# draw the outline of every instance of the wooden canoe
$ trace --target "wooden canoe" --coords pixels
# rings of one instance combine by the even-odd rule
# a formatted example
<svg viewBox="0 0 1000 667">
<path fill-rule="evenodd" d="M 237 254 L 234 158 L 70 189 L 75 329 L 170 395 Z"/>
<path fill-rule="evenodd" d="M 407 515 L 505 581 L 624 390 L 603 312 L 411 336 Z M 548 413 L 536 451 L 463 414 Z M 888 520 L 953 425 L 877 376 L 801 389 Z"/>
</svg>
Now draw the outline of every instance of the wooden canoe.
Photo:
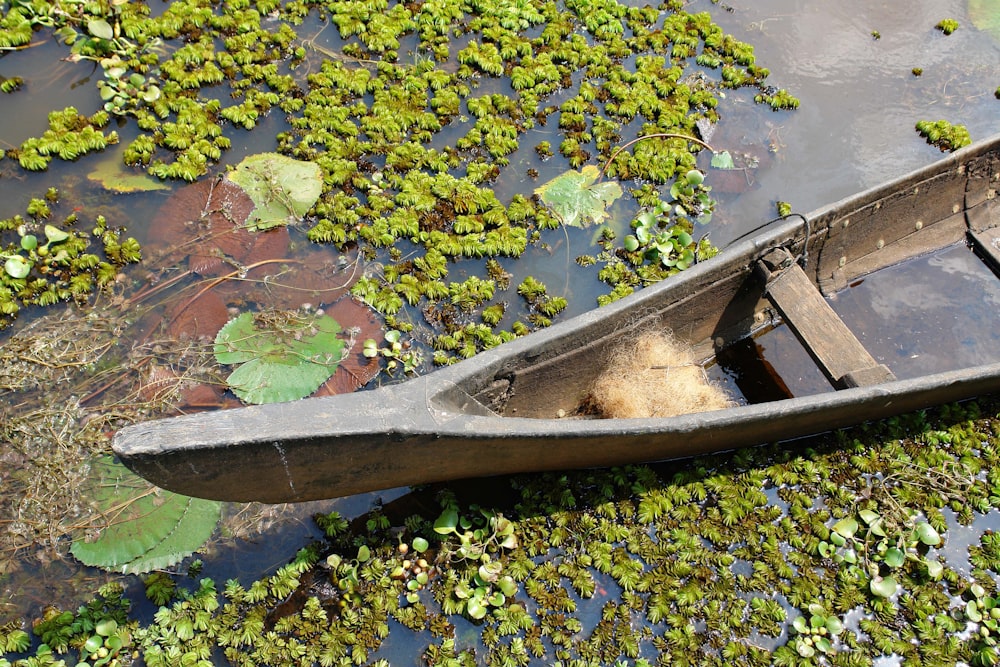
<svg viewBox="0 0 1000 667">
<path fill-rule="evenodd" d="M 160 487 L 191 496 L 234 501 L 292 502 L 334 497 L 407 485 L 521 472 L 610 466 L 683 457 L 804 436 L 1000 390 L 1000 344 L 984 343 L 997 354 L 960 367 L 912 376 L 894 374 L 893 363 L 873 358 L 860 339 L 873 339 L 869 332 L 853 332 L 830 306 L 832 296 L 876 272 L 953 247 L 982 263 L 995 286 L 987 285 L 987 302 L 1000 292 L 1000 206 L 996 196 L 1000 178 L 1000 139 L 999 135 L 896 180 L 802 216 L 776 221 L 754 237 L 736 242 L 714 258 L 618 302 L 568 320 L 458 363 L 402 383 L 345 395 L 182 416 L 124 427 L 114 436 L 113 449 L 127 466 Z M 577 410 L 613 349 L 642 329 L 667 328 L 710 364 L 718 352 L 749 338 L 776 321 L 791 330 L 830 382 L 827 391 L 670 418 L 618 419 L 572 419 L 560 417 Z M 1000 307 L 987 308 L 985 331 L 1000 331 Z M 938 326 L 964 333 L 965 323 L 950 320 Z M 888 332 L 905 340 L 909 331 Z"/>
</svg>

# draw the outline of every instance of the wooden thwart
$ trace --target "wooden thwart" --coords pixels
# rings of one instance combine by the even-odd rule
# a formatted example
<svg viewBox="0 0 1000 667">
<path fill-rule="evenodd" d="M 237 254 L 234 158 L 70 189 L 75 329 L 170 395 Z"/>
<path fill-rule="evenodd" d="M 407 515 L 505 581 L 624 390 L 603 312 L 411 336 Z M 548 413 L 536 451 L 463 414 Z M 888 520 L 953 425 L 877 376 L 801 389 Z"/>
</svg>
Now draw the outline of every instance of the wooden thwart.
<svg viewBox="0 0 1000 667">
<path fill-rule="evenodd" d="M 895 379 L 893 372 L 875 360 L 829 305 L 802 269 L 784 249 L 774 249 L 757 262 L 757 271 L 761 279 L 765 281 L 768 298 L 835 387 L 839 389 L 874 385 Z"/>
</svg>

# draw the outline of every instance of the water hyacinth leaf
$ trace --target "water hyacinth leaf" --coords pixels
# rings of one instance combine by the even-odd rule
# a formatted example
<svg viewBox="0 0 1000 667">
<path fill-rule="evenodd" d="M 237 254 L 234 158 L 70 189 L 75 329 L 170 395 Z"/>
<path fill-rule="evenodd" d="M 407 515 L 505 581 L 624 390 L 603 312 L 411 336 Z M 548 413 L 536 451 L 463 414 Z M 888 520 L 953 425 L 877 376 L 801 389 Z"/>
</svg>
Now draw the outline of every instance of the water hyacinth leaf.
<svg viewBox="0 0 1000 667">
<path fill-rule="evenodd" d="M 852 538 L 860 526 L 857 521 L 852 517 L 847 517 L 837 522 L 833 527 L 834 532 L 844 538 Z"/>
<path fill-rule="evenodd" d="M 428 549 L 429 545 L 428 541 L 424 538 L 419 536 L 412 539 L 412 545 L 415 551 L 419 553 L 422 553 Z"/>
<path fill-rule="evenodd" d="M 903 551 L 896 547 L 890 547 L 883 556 L 883 561 L 889 568 L 899 568 L 905 561 L 905 555 Z"/>
<path fill-rule="evenodd" d="M 45 235 L 49 243 L 60 243 L 68 239 L 70 236 L 68 232 L 59 229 L 52 225 L 45 225 L 44 230 Z"/>
<path fill-rule="evenodd" d="M 840 619 L 835 616 L 826 617 L 826 622 L 825 626 L 830 635 L 835 636 L 840 634 L 844 628 Z"/>
<path fill-rule="evenodd" d="M 320 166 L 312 162 L 297 160 L 275 153 L 264 153 L 247 157 L 228 176 L 229 180 L 242 188 L 254 203 L 255 207 L 246 222 L 248 228 L 252 231 L 264 230 L 283 225 L 302 218 L 315 203 L 321 194 L 323 178 Z"/>
<path fill-rule="evenodd" d="M 14 279 L 21 279 L 27 276 L 31 269 L 31 263 L 19 256 L 14 256 L 10 257 L 5 261 L 4 268 L 5 272 Z"/>
<path fill-rule="evenodd" d="M 106 20 L 100 19 L 93 19 L 87 22 L 87 30 L 91 35 L 100 39 L 109 40 L 114 39 L 114 31 L 111 25 Z"/>
<path fill-rule="evenodd" d="M 483 619 L 487 615 L 488 611 L 487 607 L 484 605 L 484 601 L 478 597 L 473 597 L 468 600 L 466 608 L 468 614 L 472 619 L 479 620 Z"/>
<path fill-rule="evenodd" d="M 454 532 L 459 522 L 459 517 L 457 511 L 453 509 L 445 509 L 434 523 L 433 528 L 436 533 L 443 535 L 448 535 Z"/>
<path fill-rule="evenodd" d="M 926 522 L 919 522 L 915 528 L 916 538 L 923 544 L 929 546 L 938 546 L 941 542 L 941 537 L 931 524 Z"/>
<path fill-rule="evenodd" d="M 91 498 L 100 516 L 107 517 L 108 523 L 95 535 L 79 535 L 71 546 L 71 553 L 84 564 L 128 574 L 137 574 L 172 566 L 199 548 L 213 533 L 221 515 L 221 503 L 183 496 L 155 488 L 109 457 L 103 457 L 91 466 Z"/>
<path fill-rule="evenodd" d="M 979 622 L 982 620 L 982 616 L 979 610 L 975 600 L 969 600 L 966 605 L 965 614 L 968 619 L 974 622 Z"/>
<path fill-rule="evenodd" d="M 338 337 L 342 327 L 330 316 L 303 315 L 293 311 L 268 311 L 259 313 L 244 313 L 229 321 L 218 333 L 214 348 L 216 359 L 220 364 L 239 365 L 228 378 L 228 383 L 233 392 L 247 403 L 261 404 L 294 400 L 308 396 L 333 375 L 343 355 L 344 341 Z"/>
<path fill-rule="evenodd" d="M 803 634 L 807 633 L 809 630 L 809 624 L 804 616 L 797 616 L 792 623 L 793 627 L 798 633 Z"/>
<path fill-rule="evenodd" d="M 885 577 L 877 577 L 873 578 L 870 584 L 870 590 L 875 595 L 886 599 L 890 598 L 896 593 L 898 586 L 896 580 L 890 576 Z"/>
<path fill-rule="evenodd" d="M 621 196 L 623 192 L 619 184 L 614 182 L 596 183 L 601 171 L 595 165 L 585 165 L 580 172 L 570 170 L 544 184 L 535 190 L 543 202 L 555 212 L 564 225 L 583 227 L 598 223 L 608 216 L 607 207 Z"/>
</svg>

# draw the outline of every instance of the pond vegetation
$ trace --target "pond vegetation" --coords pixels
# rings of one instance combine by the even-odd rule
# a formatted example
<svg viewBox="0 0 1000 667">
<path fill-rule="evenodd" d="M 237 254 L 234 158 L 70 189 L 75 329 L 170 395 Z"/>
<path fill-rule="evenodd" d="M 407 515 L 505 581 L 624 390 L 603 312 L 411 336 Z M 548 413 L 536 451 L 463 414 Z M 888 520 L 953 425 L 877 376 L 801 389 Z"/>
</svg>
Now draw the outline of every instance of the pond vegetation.
<svg viewBox="0 0 1000 667">
<path fill-rule="evenodd" d="M 716 251 L 698 229 L 710 221 L 712 176 L 734 168 L 732 157 L 707 145 L 727 91 L 750 86 L 754 100 L 779 112 L 799 106 L 790 92 L 769 85 L 750 48 L 674 0 L 655 8 L 602 0 L 479 0 L 175 1 L 155 12 L 145 3 L 19 0 L 3 4 L 0 47 L 14 56 L 44 39 L 59 39 L 70 61 L 96 67 L 95 105 L 89 114 L 70 106 L 49 113 L 47 131 L 7 150 L 0 168 L 19 177 L 105 152 L 121 170 L 95 165 L 96 178 L 117 191 L 162 188 L 161 180 L 185 181 L 153 221 L 150 253 L 102 214 L 72 210 L 61 192 L 51 188 L 3 223 L 2 326 L 28 306 L 50 306 L 6 337 L 0 357 L 4 452 L 4 577 L 24 566 L 22 550 L 50 560 L 67 554 L 117 572 L 143 572 L 151 619 L 114 575 L 85 605 L 45 604 L 33 620 L 5 609 L 0 665 L 155 665 L 262 664 L 389 664 L 396 636 L 429 665 L 616 664 L 871 664 L 877 656 L 896 655 L 913 664 L 996 663 L 997 543 L 985 532 L 964 561 L 945 554 L 949 528 L 994 511 L 999 502 L 995 403 L 956 405 L 786 448 L 762 448 L 675 465 L 497 479 L 499 499 L 460 486 L 421 490 L 400 508 L 384 506 L 350 523 L 335 513 L 315 517 L 327 535 L 272 575 L 251 583 L 199 579 L 196 566 L 173 570 L 221 521 L 226 533 L 241 535 L 224 509 L 153 490 L 104 459 L 110 432 L 123 422 L 231 403 L 227 388 L 249 403 L 361 388 L 380 372 L 400 376 L 467 357 L 551 323 L 569 304 L 534 276 L 512 276 L 509 262 L 563 234 L 591 234 L 593 253 L 574 258 L 604 282 L 601 305 L 688 267 Z M 222 173 L 242 136 L 280 117 L 272 149 Z M 181 284 L 190 289 L 156 320 L 141 306 Z M 13 75 L 0 82 L 4 94 L 28 95 L 24 79 Z M 270 364 L 294 387 L 260 381 Z M 125 269 L 142 258 L 150 274 L 146 283 Z M 554 158 L 560 166 L 538 185 L 539 167 Z M 287 166 L 300 189 L 274 183 Z M 134 326 L 142 332 L 129 350 L 120 341 Z M 699 169 L 696 155 L 705 149 L 714 157 Z"/>
<path fill-rule="evenodd" d="M 987 400 L 909 415 L 790 446 L 759 448 L 672 465 L 500 478 L 485 486 L 433 487 L 349 521 L 335 513 L 315 517 L 328 538 L 307 547 L 273 575 L 248 585 L 158 573 L 145 577 L 147 595 L 160 607 L 151 621 L 137 621 L 119 583 L 108 583 L 91 602 L 77 609 L 50 608 L 33 625 L 32 659 L 9 659 L 24 666 L 99 654 L 125 664 L 136 650 L 148 665 L 209 664 L 221 653 L 233 664 L 393 665 L 393 647 L 405 646 L 429 665 L 628 664 L 871 665 L 879 656 L 897 656 L 903 665 L 996 664 L 995 615 L 1000 542 L 987 530 L 963 552 L 947 547 L 949 532 L 996 511 L 1000 501 L 998 403 Z M 14 621 L 5 628 L 4 644 L 12 654 L 29 650 L 29 628 Z"/>
</svg>

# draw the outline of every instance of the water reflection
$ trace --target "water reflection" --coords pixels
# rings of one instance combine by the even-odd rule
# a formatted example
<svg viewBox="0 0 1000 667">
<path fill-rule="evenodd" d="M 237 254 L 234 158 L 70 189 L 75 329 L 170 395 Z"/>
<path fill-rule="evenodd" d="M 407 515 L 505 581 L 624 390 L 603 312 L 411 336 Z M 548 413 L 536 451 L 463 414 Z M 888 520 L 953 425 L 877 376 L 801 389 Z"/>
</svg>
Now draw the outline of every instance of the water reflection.
<svg viewBox="0 0 1000 667">
<path fill-rule="evenodd" d="M 940 157 L 939 150 L 925 144 L 913 129 L 916 121 L 944 119 L 966 125 L 974 141 L 997 132 L 996 69 L 1000 48 L 990 35 L 973 27 L 964 0 L 920 0 L 910 3 L 872 3 L 859 0 L 819 4 L 800 0 L 741 1 L 728 3 L 731 13 L 709 8 L 718 23 L 735 36 L 754 45 L 758 61 L 771 70 L 770 84 L 786 88 L 802 101 L 799 110 L 771 115 L 784 144 L 771 167 L 756 174 L 760 184 L 731 203 L 725 229 L 716 232 L 717 240 L 734 237 L 749 221 L 766 219 L 774 213 L 774 200 L 790 201 L 799 212 L 809 211 L 922 166 Z M 934 28 L 939 20 L 951 17 L 962 26 L 949 37 Z M 914 76 L 913 68 L 922 68 L 921 76 Z"/>
</svg>

